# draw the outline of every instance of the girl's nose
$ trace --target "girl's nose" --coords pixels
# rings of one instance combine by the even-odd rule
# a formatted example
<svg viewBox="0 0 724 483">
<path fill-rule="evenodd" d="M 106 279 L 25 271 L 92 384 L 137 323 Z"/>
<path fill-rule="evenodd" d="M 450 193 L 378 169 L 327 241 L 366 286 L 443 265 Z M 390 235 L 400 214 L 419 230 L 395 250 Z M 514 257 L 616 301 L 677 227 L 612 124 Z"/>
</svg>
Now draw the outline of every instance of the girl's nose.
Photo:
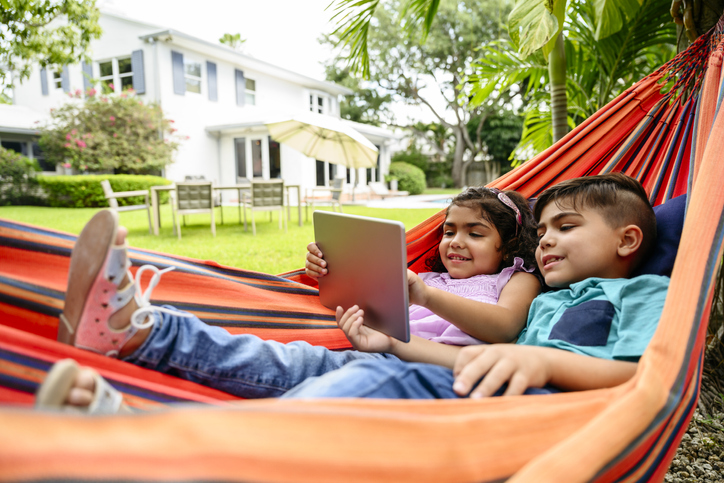
<svg viewBox="0 0 724 483">
<path fill-rule="evenodd" d="M 451 242 L 451 245 L 455 247 L 463 247 L 464 245 L 461 234 L 456 234 L 453 238 Z"/>
</svg>

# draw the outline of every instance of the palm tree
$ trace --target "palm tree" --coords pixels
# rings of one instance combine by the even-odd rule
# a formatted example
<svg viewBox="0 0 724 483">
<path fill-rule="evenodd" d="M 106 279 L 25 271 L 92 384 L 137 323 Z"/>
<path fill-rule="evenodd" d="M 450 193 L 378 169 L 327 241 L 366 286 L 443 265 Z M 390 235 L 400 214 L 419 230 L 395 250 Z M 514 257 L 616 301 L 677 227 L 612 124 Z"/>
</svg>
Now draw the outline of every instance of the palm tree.
<svg viewBox="0 0 724 483">
<path fill-rule="evenodd" d="M 507 61 L 516 72 L 500 74 L 516 81 L 526 80 L 528 94 L 539 96 L 539 90 L 550 84 L 551 96 L 547 103 L 539 102 L 526 111 L 526 126 L 524 136 L 534 133 L 535 143 L 541 147 L 546 128 L 552 133 L 551 126 L 555 126 L 555 136 L 546 140 L 555 140 L 565 134 L 571 111 L 580 114 L 593 112 L 576 102 L 568 107 L 568 95 L 572 90 L 585 100 L 586 107 L 594 97 L 597 105 L 619 89 L 622 76 L 643 63 L 640 55 L 647 59 L 661 55 L 649 52 L 656 44 L 672 42 L 673 25 L 668 16 L 669 0 L 639 0 L 640 4 L 629 0 L 596 0 L 589 2 L 574 0 L 567 6 L 565 0 L 517 0 L 509 18 L 510 43 L 501 49 L 501 42 L 494 42 L 481 52 L 480 64 L 491 68 L 502 67 Z M 341 42 L 350 49 L 349 61 L 353 70 L 365 76 L 369 75 L 369 57 L 367 49 L 367 34 L 380 0 L 337 0 L 333 7 L 339 26 L 336 32 Z M 408 32 L 423 31 L 423 38 L 430 32 L 440 0 L 407 0 L 400 16 Z M 490 72 L 484 69 L 476 74 L 479 87 L 475 93 L 477 102 L 482 102 L 497 89 L 495 85 L 480 83 Z M 588 85 L 588 78 L 599 78 L 595 83 L 602 87 L 593 95 L 571 84 L 572 77 Z M 504 64 L 496 65 L 490 58 L 501 60 Z M 585 26 L 585 31 L 578 34 L 575 29 Z M 566 74 L 572 66 L 576 68 L 572 75 Z M 564 31 L 572 38 L 563 39 Z M 509 58 L 516 51 L 518 59 Z M 595 70 L 580 70 L 587 67 Z M 502 87 L 511 88 L 511 84 Z"/>
</svg>

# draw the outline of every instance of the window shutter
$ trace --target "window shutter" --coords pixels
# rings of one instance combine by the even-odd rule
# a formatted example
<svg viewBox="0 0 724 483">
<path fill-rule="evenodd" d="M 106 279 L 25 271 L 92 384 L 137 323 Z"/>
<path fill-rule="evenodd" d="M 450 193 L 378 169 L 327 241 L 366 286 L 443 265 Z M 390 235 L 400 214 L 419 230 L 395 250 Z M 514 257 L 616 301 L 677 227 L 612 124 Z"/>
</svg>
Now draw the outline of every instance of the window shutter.
<svg viewBox="0 0 724 483">
<path fill-rule="evenodd" d="M 145 84 L 144 61 L 143 50 L 137 50 L 132 52 L 131 57 L 132 79 L 134 91 L 138 94 L 146 94 Z"/>
<path fill-rule="evenodd" d="M 70 90 L 69 72 L 68 67 L 67 65 L 64 65 L 62 69 L 61 78 L 61 86 L 64 92 L 68 93 Z"/>
<path fill-rule="evenodd" d="M 208 82 L 208 96 L 209 100 L 214 102 L 218 100 L 217 89 L 217 67 L 215 63 L 207 61 L 206 66 Z"/>
<path fill-rule="evenodd" d="M 91 89 L 93 85 L 92 81 L 93 77 L 93 73 L 92 64 L 86 63 L 84 60 L 82 63 L 83 83 L 84 89 L 86 92 Z"/>
<path fill-rule="evenodd" d="M 171 51 L 172 57 L 173 80 L 174 94 L 185 95 L 186 90 L 184 70 L 184 63 L 183 54 L 173 51 Z"/>
<path fill-rule="evenodd" d="M 49 94 L 48 87 L 48 80 L 47 71 L 45 68 L 41 68 L 40 71 L 41 87 L 41 91 L 43 96 L 47 96 Z"/>
<path fill-rule="evenodd" d="M 243 71 L 235 69 L 236 93 L 236 104 L 239 106 L 244 106 L 245 102 L 245 79 Z"/>
</svg>

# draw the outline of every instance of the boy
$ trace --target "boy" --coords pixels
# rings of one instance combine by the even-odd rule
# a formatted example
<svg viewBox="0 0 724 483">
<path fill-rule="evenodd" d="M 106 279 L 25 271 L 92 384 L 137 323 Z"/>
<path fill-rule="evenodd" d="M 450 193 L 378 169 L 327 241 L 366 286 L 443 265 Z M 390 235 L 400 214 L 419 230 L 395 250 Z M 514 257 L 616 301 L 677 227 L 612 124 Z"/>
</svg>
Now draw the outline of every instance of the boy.
<svg viewBox="0 0 724 483">
<path fill-rule="evenodd" d="M 381 356 L 353 361 L 321 376 L 308 378 L 283 397 L 357 397 L 424 398 L 484 397 L 502 392 L 507 395 L 602 388 L 623 383 L 635 374 L 637 361 L 654 333 L 664 302 L 669 280 L 665 277 L 648 275 L 627 279 L 650 251 L 656 236 L 655 217 L 640 183 L 624 175 L 610 174 L 566 181 L 544 192 L 534 207 L 540 241 L 536 253 L 536 259 L 547 284 L 561 290 L 541 295 L 532 303 L 526 327 L 515 344 L 472 345 L 459 351 L 453 370 L 432 364 L 406 363 Z M 71 404 L 86 405 L 93 388 L 93 379 L 88 376 L 77 380 L 68 400 Z M 128 337 L 128 351 L 141 345 L 149 328 Z M 322 271 L 322 262 L 308 254 L 308 271 Z M 198 368 L 216 378 L 220 377 L 216 367 Z M 364 340 L 352 340 L 354 346 L 364 351 Z M 132 302 L 123 312 L 136 310 Z M 134 360 L 135 364 L 144 365 L 144 360 Z M 255 385 L 266 381 L 249 381 Z"/>
</svg>

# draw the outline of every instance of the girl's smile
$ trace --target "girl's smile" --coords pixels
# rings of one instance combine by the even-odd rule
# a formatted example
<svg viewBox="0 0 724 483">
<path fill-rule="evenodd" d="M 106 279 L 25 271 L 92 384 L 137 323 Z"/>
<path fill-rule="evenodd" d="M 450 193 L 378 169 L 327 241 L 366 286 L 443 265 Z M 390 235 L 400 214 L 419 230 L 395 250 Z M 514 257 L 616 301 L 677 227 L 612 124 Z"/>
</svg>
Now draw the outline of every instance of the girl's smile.
<svg viewBox="0 0 724 483">
<path fill-rule="evenodd" d="M 466 207 L 454 205 L 449 208 L 444 224 L 442 239 L 439 246 L 439 252 L 443 264 L 452 278 L 460 279 L 482 274 L 492 274 L 498 272 L 503 259 L 503 254 L 500 250 L 502 240 L 497 230 L 493 224 L 481 217 L 479 211 Z"/>
</svg>

